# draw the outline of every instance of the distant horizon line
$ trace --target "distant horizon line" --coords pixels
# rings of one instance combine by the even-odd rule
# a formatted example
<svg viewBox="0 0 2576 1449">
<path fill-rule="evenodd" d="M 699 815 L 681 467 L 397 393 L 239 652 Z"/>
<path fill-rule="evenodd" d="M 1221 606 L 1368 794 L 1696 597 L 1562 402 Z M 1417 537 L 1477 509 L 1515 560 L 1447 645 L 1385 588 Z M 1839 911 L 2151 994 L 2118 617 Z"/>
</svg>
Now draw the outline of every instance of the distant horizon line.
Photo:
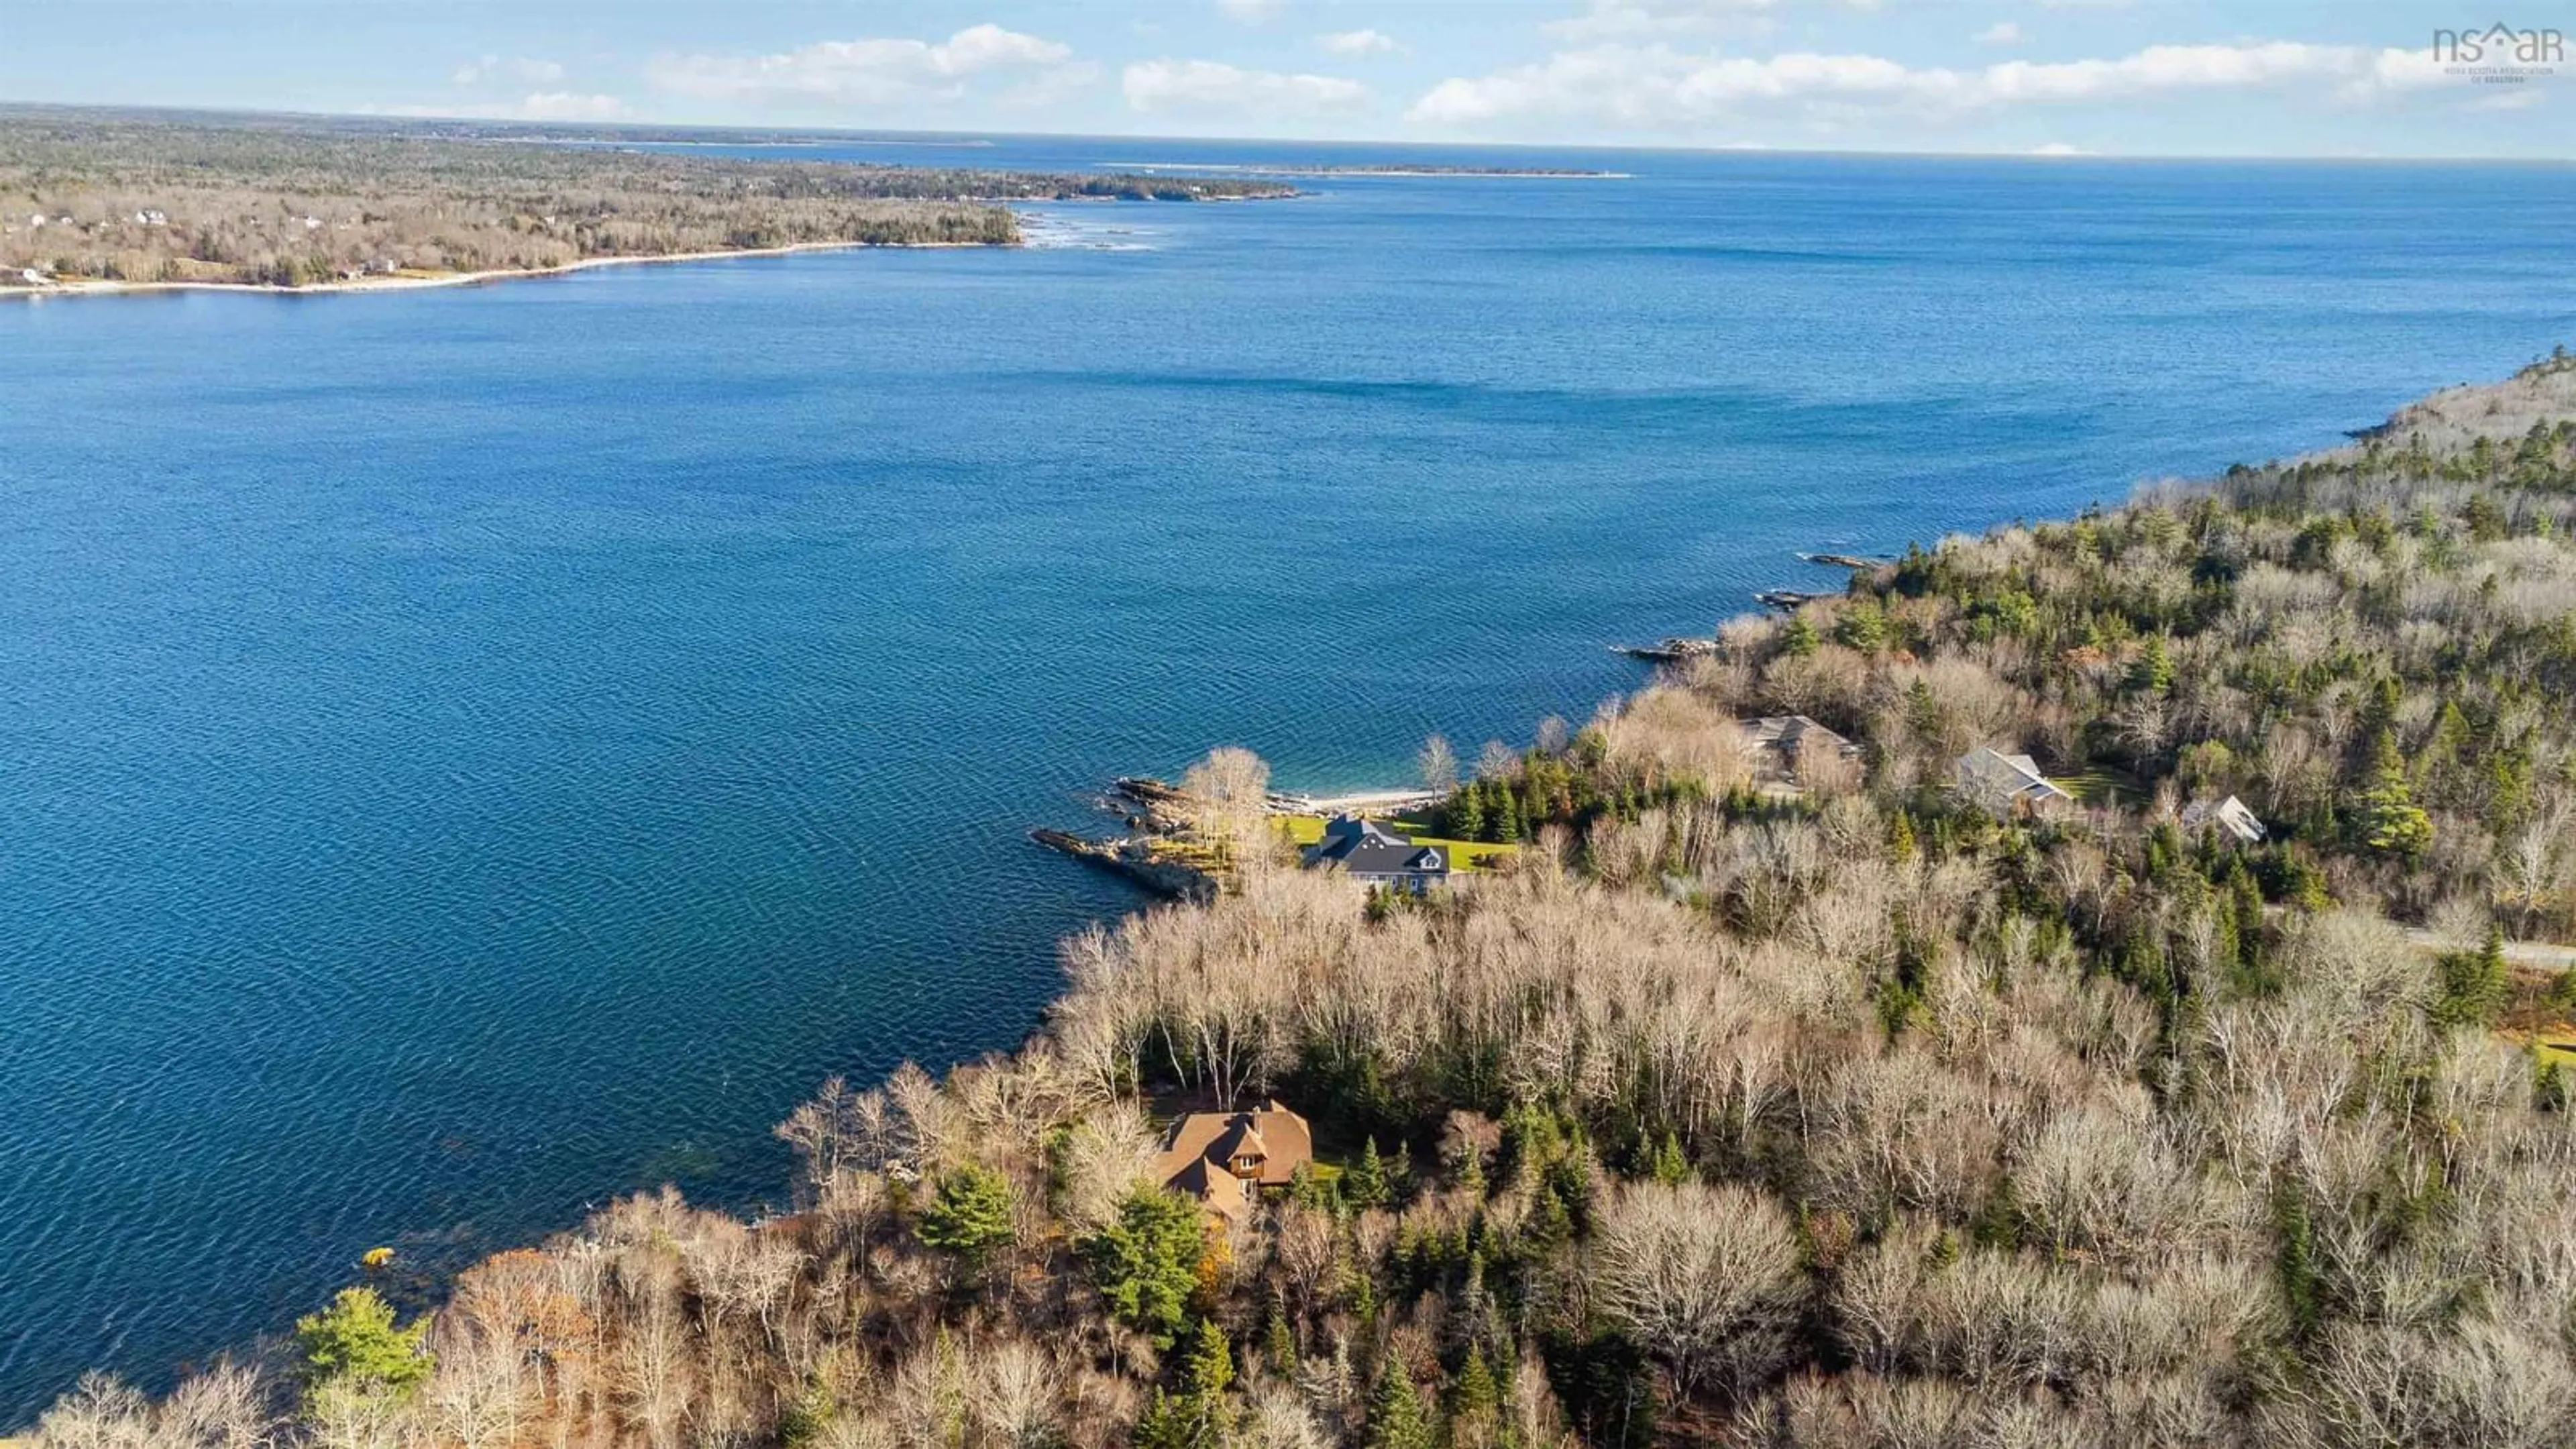
<svg viewBox="0 0 2576 1449">
<path fill-rule="evenodd" d="M 888 141 L 1026 139 L 1077 141 L 1152 141 L 1273 146 L 1328 146 L 1493 151 L 1542 151 L 1894 159 L 2149 162 L 2258 162 L 2381 165 L 2471 164 L 2551 167 L 2576 165 L 2576 156 L 2532 157 L 2487 154 L 2369 154 L 2170 152 L 2105 152 L 2073 147 L 2006 150 L 1961 150 L 1776 146 L 1765 143 L 1678 143 L 1455 140 L 1195 135 L 1137 131 L 1115 132 L 1029 130 L 911 129 L 899 126 L 789 125 L 644 119 L 572 120 L 153 103 L 78 102 L 0 98 L 0 114 L 41 111 L 361 121 L 393 128 L 406 123 L 471 126 L 565 139 L 614 139 L 617 132 L 701 132 Z"/>
</svg>

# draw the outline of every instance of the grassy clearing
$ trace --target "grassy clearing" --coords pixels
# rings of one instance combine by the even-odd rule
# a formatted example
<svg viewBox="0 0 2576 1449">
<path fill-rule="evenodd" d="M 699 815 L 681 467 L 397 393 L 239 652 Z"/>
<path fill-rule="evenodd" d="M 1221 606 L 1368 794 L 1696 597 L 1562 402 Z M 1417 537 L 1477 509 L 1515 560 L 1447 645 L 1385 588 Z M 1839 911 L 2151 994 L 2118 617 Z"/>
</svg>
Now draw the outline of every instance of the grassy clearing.
<svg viewBox="0 0 2576 1449">
<path fill-rule="evenodd" d="M 1419 833 L 1424 822 L 1399 817 L 1388 819 L 1381 823 L 1406 835 L 1416 844 L 1446 847 L 1453 871 L 1474 871 L 1520 850 L 1517 845 L 1465 841 Z M 1278 817 L 1278 824 L 1292 843 L 1301 848 L 1320 843 L 1327 822 L 1324 816 L 1309 814 L 1294 814 Z"/>
<path fill-rule="evenodd" d="M 2153 792 L 2138 776 L 2115 767 L 2096 764 L 2075 775 L 2055 778 L 2053 782 L 2087 805 L 2118 807 L 2124 805 L 2135 806 L 2148 800 Z"/>
<path fill-rule="evenodd" d="M 2556 1030 L 2532 1036 L 2524 1041 L 2538 1063 L 2542 1065 L 2554 1064 L 2565 1070 L 2576 1071 L 2576 1033 Z"/>
</svg>

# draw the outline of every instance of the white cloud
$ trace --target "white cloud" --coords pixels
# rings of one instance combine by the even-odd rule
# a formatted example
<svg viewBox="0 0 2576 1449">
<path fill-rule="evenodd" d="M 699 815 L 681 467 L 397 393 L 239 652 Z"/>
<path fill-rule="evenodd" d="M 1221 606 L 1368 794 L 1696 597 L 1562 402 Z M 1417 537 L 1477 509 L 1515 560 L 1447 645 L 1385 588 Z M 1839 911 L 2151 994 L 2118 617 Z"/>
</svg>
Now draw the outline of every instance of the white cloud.
<svg viewBox="0 0 2576 1449">
<path fill-rule="evenodd" d="M 1481 77 L 1445 79 L 1413 104 L 1408 118 L 1444 124 L 1472 124 L 1521 115 L 1587 116 L 1635 125 L 1668 125 L 1704 118 L 1744 101 L 1812 97 L 1897 99 L 1925 82 L 1898 62 L 1858 55 L 1781 54 L 1766 60 L 1687 54 L 1658 43 L 1647 47 L 1608 46 L 1559 53 L 1546 61 Z"/>
<path fill-rule="evenodd" d="M 1632 41 L 1661 36 L 1732 34 L 1766 34 L 1780 28 L 1773 16 L 1787 7 L 1782 0 L 1590 0 L 1580 15 L 1543 22 L 1541 31 L 1570 43 Z M 1806 9 L 1835 8 L 1852 11 L 1876 12 L 1882 0 L 1807 0 Z"/>
<path fill-rule="evenodd" d="M 1319 44 L 1334 54 L 1354 57 L 1398 52 L 1403 48 L 1391 37 L 1371 27 L 1349 31 L 1324 34 L 1317 37 Z"/>
<path fill-rule="evenodd" d="M 2017 23 L 2007 20 L 1998 22 L 1977 33 L 1973 38 L 1976 44 L 1991 46 L 2009 46 L 2021 44 L 2025 37 Z"/>
<path fill-rule="evenodd" d="M 2050 142 L 2031 149 L 2027 154 L 2036 157 L 2075 157 L 2092 155 L 2093 153 L 2085 149 L 2061 142 Z"/>
<path fill-rule="evenodd" d="M 581 94 L 566 92 L 548 92 L 527 95 L 518 105 L 518 114 L 526 119 L 545 120 L 613 120 L 628 113 L 624 103 L 615 96 L 603 94 Z"/>
<path fill-rule="evenodd" d="M 475 85 L 490 81 L 506 79 L 534 85 L 543 85 L 562 81 L 567 69 L 559 62 L 529 57 L 514 57 L 506 60 L 494 54 L 486 54 L 457 68 L 451 75 L 451 81 L 458 85 Z"/>
<path fill-rule="evenodd" d="M 1227 17 L 1241 24 L 1252 25 L 1264 24 L 1279 17 L 1287 8 L 1287 0 L 1217 0 L 1217 6 Z"/>
<path fill-rule="evenodd" d="M 2247 89 L 2311 80 L 2364 81 L 2373 71 L 2374 57 L 2355 48 L 2274 42 L 2237 45 L 2153 46 L 2120 58 L 2047 63 L 2010 61 L 1973 69 L 1917 68 L 1875 55 L 1795 52 L 1760 58 L 1680 51 L 1667 45 L 1604 46 L 1558 53 L 1544 62 L 1477 77 L 1445 79 L 1414 103 L 1407 118 L 1435 124 L 1467 126 L 1525 116 L 1593 119 L 1639 128 L 1675 128 L 1755 109 L 1806 111 L 1879 107 L 1938 112 L 2222 89 Z"/>
<path fill-rule="evenodd" d="M 2452 83 L 2458 80 L 2428 47 L 2421 49 L 2385 48 L 2372 58 L 2366 83 L 2372 87 L 2394 90 L 2407 90 Z"/>
<path fill-rule="evenodd" d="M 2489 93 L 2466 104 L 2465 109 L 2484 112 L 2506 112 L 2527 109 L 2537 105 L 2542 98 L 2541 91 L 2529 85 L 2514 86 L 2482 86 L 2478 88 Z"/>
<path fill-rule="evenodd" d="M 987 72 L 1028 72 L 1066 64 L 1073 54 L 1067 45 L 986 23 L 961 30 L 942 42 L 887 38 L 819 42 L 788 52 L 763 56 L 692 55 L 655 57 L 646 67 L 647 78 L 658 88 L 701 99 L 766 101 L 797 98 L 867 105 L 924 99 L 953 99 L 964 95 L 968 78 Z"/>
<path fill-rule="evenodd" d="M 1985 98 L 1996 102 L 2074 100 L 2160 91 L 2255 87 L 2291 78 L 2347 74 L 2355 68 L 2357 53 L 2348 48 L 2273 41 L 2261 44 L 2154 46 L 2115 60 L 2085 60 L 2057 63 L 2005 62 L 1988 68 L 1973 83 Z"/>
<path fill-rule="evenodd" d="M 1252 71 L 1213 61 L 1166 59 L 1133 63 L 1124 68 L 1121 87 L 1128 105 L 1138 112 L 1241 112 L 1261 117 L 1345 115 L 1365 107 L 1370 99 L 1367 87 L 1347 79 L 1318 75 Z"/>
<path fill-rule="evenodd" d="M 1103 67 L 1092 61 L 1074 61 L 1038 70 L 1028 79 L 1002 92 L 996 99 L 1001 106 L 1017 111 L 1044 111 L 1061 104 L 1098 85 L 1103 77 Z"/>
<path fill-rule="evenodd" d="M 1726 29 L 1770 30 L 1772 22 L 1761 13 L 1770 9 L 1775 0 L 1591 0 L 1586 12 L 1578 16 L 1542 23 L 1541 30 L 1562 40 L 1577 43 L 1633 40 L 1648 36 L 1705 33 Z"/>
</svg>

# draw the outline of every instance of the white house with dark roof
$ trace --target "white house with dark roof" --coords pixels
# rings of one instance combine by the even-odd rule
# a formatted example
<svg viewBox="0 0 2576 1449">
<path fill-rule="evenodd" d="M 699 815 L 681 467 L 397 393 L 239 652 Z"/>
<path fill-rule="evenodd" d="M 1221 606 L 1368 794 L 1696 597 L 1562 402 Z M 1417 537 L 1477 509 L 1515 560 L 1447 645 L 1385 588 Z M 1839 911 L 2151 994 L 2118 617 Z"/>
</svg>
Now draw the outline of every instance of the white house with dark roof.
<svg viewBox="0 0 2576 1449">
<path fill-rule="evenodd" d="M 1320 842 L 1304 851 L 1303 864 L 1310 869 L 1340 869 L 1355 879 L 1373 885 L 1389 885 L 1419 893 L 1446 881 L 1451 866 L 1445 847 L 1421 845 L 1375 822 L 1344 814 L 1329 821 Z"/>
</svg>

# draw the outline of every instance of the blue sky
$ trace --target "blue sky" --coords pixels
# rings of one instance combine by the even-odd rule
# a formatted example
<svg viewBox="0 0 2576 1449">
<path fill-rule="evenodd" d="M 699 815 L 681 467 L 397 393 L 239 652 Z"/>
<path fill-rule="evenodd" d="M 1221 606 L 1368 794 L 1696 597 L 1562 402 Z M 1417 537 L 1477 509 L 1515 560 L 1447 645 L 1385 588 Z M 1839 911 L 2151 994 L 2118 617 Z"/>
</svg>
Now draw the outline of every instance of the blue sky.
<svg viewBox="0 0 2576 1449">
<path fill-rule="evenodd" d="M 2515 83 L 2458 73 L 2431 49 L 2436 28 L 2576 29 L 2576 7 L 2553 5 L 2233 0 L 1283 0 L 1057 4 L 594 0 L 449 0 L 433 5 L 301 0 L 86 0 L 77 6 L 0 0 L 0 99 L 584 120 L 1124 134 L 2023 153 L 2568 157 L 2576 154 L 2576 63 Z"/>
</svg>

